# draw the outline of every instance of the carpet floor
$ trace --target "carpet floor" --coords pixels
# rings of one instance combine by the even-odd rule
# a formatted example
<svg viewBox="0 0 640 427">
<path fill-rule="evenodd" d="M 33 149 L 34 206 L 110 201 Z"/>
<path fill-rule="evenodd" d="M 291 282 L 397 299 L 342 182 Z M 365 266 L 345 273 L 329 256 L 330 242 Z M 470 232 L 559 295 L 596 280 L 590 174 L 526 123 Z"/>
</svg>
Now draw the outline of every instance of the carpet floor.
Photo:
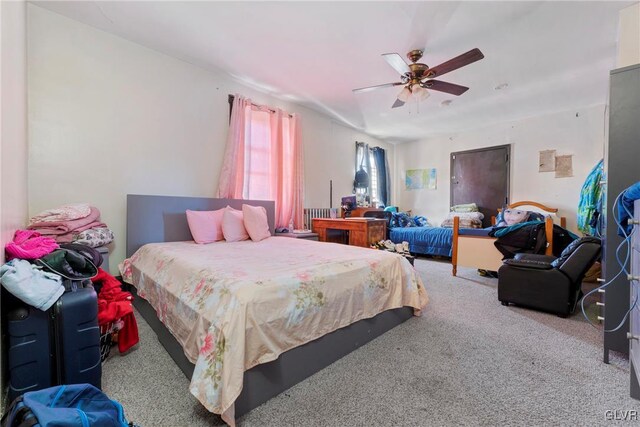
<svg viewBox="0 0 640 427">
<path fill-rule="evenodd" d="M 421 317 L 409 320 L 240 418 L 239 426 L 344 426 L 545 425 L 606 425 L 605 411 L 637 409 L 640 403 L 629 398 L 629 374 L 627 360 L 613 357 L 610 365 L 603 364 L 601 331 L 587 324 L 579 313 L 565 320 L 552 315 L 514 307 L 502 307 L 497 299 L 497 280 L 478 276 L 474 270 L 460 269 L 458 278 L 450 276 L 451 264 L 418 258 L 415 263 L 430 296 L 430 303 Z M 223 424 L 218 417 L 207 412 L 188 391 L 188 381 L 163 348 L 146 322 L 138 315 L 141 344 L 125 356 L 113 355 L 104 363 L 103 386 L 106 393 L 123 403 L 128 419 L 142 426 L 213 426 Z"/>
</svg>

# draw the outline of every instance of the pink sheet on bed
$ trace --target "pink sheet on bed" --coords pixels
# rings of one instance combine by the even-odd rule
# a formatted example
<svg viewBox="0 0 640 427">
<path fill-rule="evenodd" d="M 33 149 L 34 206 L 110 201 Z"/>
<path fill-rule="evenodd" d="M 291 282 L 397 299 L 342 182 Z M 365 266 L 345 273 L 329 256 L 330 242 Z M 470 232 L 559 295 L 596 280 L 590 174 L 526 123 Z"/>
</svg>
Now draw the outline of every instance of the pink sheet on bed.
<svg viewBox="0 0 640 427">
<path fill-rule="evenodd" d="M 242 389 L 244 371 L 256 365 L 274 360 L 284 352 L 362 319 L 369 318 L 387 310 L 404 306 L 413 307 L 417 316 L 429 300 L 420 278 L 404 257 L 388 252 L 343 245 L 279 237 L 271 237 L 259 242 L 248 241 L 229 243 L 223 241 L 205 245 L 188 242 L 146 244 L 120 266 L 123 278 L 137 287 L 139 295 L 149 301 L 156 310 L 159 318 L 182 345 L 186 356 L 196 365 L 189 390 L 209 411 L 221 414 L 227 423 L 234 424 L 233 405 Z"/>
</svg>

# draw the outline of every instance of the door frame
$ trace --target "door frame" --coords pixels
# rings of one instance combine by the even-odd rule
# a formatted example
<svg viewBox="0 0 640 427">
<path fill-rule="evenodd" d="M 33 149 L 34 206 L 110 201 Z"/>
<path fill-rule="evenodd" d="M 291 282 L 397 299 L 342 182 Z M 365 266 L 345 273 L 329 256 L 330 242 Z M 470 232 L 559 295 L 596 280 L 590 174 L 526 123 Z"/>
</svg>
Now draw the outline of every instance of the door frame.
<svg viewBox="0 0 640 427">
<path fill-rule="evenodd" d="M 467 150 L 454 152 L 450 152 L 449 188 L 450 186 L 450 201 L 449 205 L 453 207 L 453 192 L 454 188 L 451 182 L 453 178 L 452 174 L 453 172 L 454 155 L 467 154 L 471 153 L 487 151 L 491 151 L 496 149 L 505 148 L 507 152 L 507 199 L 505 205 L 509 205 L 511 197 L 510 195 L 511 189 L 511 144 L 505 144 L 503 145 L 493 146 Z"/>
</svg>

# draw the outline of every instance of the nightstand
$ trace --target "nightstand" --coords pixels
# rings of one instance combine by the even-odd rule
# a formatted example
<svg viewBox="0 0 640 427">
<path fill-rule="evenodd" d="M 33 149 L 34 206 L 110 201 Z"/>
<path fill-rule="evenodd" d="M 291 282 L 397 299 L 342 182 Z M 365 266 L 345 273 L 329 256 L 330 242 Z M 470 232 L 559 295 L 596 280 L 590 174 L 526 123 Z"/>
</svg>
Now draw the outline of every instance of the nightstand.
<svg viewBox="0 0 640 427">
<path fill-rule="evenodd" d="M 318 235 L 319 234 L 311 232 L 305 233 L 294 233 L 290 232 L 286 233 L 280 233 L 276 232 L 274 237 L 286 237 L 302 239 L 309 240 L 317 241 L 319 240 Z"/>
</svg>

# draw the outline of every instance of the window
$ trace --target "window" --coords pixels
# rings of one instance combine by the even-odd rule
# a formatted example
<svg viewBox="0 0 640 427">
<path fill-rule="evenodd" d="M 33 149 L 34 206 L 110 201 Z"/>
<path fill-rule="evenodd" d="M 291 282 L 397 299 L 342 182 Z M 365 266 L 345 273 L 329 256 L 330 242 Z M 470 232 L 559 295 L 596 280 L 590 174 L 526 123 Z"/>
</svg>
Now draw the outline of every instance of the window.
<svg viewBox="0 0 640 427">
<path fill-rule="evenodd" d="M 354 192 L 362 196 L 367 195 L 372 206 L 386 205 L 390 203 L 389 196 L 389 186 L 388 169 L 385 150 L 380 147 L 370 147 L 365 142 L 356 142 L 356 162 L 355 167 L 356 173 L 354 177 Z M 361 169 L 367 173 L 366 182 L 362 173 L 358 173 Z M 362 203 L 363 199 L 358 202 Z"/>
<path fill-rule="evenodd" d="M 278 125 L 274 122 L 273 112 L 256 107 L 252 107 L 252 111 L 250 119 L 250 135 L 245 144 L 245 156 L 244 179 L 243 198 L 258 200 L 274 200 L 277 195 L 277 191 L 282 189 L 272 184 L 276 175 L 281 172 L 285 191 L 289 192 L 293 174 L 293 153 L 290 129 L 290 118 L 286 115 L 282 115 L 281 130 L 281 143 L 276 147 L 277 142 L 271 139 L 277 138 L 273 128 Z"/>
<path fill-rule="evenodd" d="M 302 159 L 302 143 L 299 137 L 299 119 L 280 110 L 254 104 L 248 99 L 239 96 L 229 98 L 232 103 L 229 134 L 218 186 L 218 197 L 225 198 L 264 200 L 273 200 L 275 204 L 275 213 L 276 227 L 286 227 L 292 219 L 297 227 L 302 225 L 303 182 Z"/>
<path fill-rule="evenodd" d="M 368 149 L 370 169 L 369 173 L 370 185 L 370 200 L 372 206 L 377 206 L 379 202 L 379 192 L 378 171 L 372 149 Z"/>
</svg>

